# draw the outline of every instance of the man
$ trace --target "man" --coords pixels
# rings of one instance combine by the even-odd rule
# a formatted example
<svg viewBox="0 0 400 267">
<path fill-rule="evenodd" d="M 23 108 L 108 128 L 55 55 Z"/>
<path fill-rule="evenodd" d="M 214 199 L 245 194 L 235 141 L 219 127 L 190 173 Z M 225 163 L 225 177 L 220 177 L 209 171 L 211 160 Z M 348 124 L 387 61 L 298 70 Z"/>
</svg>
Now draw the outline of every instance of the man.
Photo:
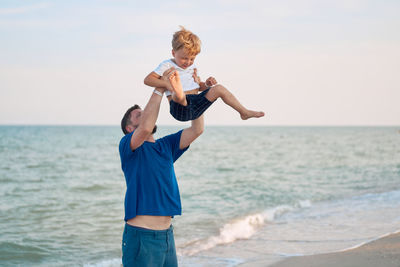
<svg viewBox="0 0 400 267">
<path fill-rule="evenodd" d="M 179 190 L 175 175 L 173 164 L 188 148 L 195 139 L 202 134 L 204 127 L 203 116 L 191 122 L 191 127 L 156 140 L 152 137 L 156 130 L 156 123 L 163 94 L 165 90 L 164 88 L 156 88 L 144 110 L 136 105 L 128 109 L 120 124 L 125 135 L 120 141 L 119 148 L 122 168 L 125 176 L 127 188 L 125 198 L 125 226 L 122 244 L 122 261 L 124 266 L 177 266 L 177 261 L 171 217 L 181 214 L 181 206 Z M 161 78 L 170 83 L 173 89 L 181 87 L 179 76 L 175 70 L 169 68 Z"/>
</svg>

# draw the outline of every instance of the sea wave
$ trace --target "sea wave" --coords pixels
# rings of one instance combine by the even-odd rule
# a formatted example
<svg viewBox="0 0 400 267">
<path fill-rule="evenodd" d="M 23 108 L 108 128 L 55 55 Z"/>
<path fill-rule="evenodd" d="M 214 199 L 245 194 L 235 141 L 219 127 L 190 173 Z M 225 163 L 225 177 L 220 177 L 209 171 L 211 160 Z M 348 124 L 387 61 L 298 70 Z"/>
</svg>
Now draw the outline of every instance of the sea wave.
<svg viewBox="0 0 400 267">
<path fill-rule="evenodd" d="M 31 245 L 19 244 L 14 242 L 10 242 L 6 241 L 7 242 L 0 242 L 0 262 L 7 261 L 11 263 L 28 258 L 33 262 L 38 262 L 47 257 L 50 253 L 49 249 L 42 246 L 42 247 L 35 245 Z"/>
<path fill-rule="evenodd" d="M 212 236 L 205 239 L 197 240 L 193 240 L 185 244 L 178 249 L 178 254 L 190 256 L 198 253 L 202 251 L 207 250 L 219 245 L 229 244 L 238 240 L 248 239 L 256 233 L 259 228 L 269 222 L 273 222 L 277 218 L 285 213 L 301 208 L 307 208 L 311 206 L 311 200 L 303 200 L 291 205 L 282 205 L 267 209 L 260 213 L 252 214 L 232 220 L 221 227 L 218 235 Z"/>
</svg>

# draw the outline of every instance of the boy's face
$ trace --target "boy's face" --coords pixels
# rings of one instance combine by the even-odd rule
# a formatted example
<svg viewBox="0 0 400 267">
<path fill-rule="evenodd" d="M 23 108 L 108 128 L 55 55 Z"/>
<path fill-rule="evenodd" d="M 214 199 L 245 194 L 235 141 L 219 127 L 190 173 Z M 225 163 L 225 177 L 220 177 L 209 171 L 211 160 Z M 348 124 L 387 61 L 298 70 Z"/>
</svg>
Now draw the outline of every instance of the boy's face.
<svg viewBox="0 0 400 267">
<path fill-rule="evenodd" d="M 174 51 L 176 50 L 172 50 L 172 54 L 174 58 L 176 64 L 180 67 L 184 69 L 185 69 L 193 64 L 196 57 L 196 55 L 190 55 L 190 54 L 186 52 L 184 48 L 181 48 L 181 49 Z"/>
</svg>

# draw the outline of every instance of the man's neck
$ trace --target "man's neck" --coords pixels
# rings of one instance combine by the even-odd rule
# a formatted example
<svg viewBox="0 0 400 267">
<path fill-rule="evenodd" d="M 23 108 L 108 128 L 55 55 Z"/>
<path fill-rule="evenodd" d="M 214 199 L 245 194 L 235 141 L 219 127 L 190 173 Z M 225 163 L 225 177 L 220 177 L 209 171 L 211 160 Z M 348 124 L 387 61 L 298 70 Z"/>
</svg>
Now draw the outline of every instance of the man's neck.
<svg viewBox="0 0 400 267">
<path fill-rule="evenodd" d="M 147 137 L 146 141 L 151 142 L 153 142 L 154 144 L 155 140 L 153 134 L 151 134 Z"/>
</svg>

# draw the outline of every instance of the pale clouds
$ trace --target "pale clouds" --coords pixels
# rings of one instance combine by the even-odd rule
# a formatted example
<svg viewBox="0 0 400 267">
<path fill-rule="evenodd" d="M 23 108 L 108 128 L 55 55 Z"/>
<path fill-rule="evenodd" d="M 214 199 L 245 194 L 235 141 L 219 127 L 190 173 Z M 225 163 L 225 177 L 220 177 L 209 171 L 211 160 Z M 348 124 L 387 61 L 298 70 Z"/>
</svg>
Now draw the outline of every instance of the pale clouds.
<svg viewBox="0 0 400 267">
<path fill-rule="evenodd" d="M 41 9 L 44 9 L 49 7 L 52 5 L 48 2 L 42 2 L 40 3 L 26 5 L 15 7 L 7 7 L 9 8 L 1 7 L 0 5 L 0 16 L 3 15 L 12 15 L 19 14 L 17 15 L 31 13 Z"/>
</svg>

